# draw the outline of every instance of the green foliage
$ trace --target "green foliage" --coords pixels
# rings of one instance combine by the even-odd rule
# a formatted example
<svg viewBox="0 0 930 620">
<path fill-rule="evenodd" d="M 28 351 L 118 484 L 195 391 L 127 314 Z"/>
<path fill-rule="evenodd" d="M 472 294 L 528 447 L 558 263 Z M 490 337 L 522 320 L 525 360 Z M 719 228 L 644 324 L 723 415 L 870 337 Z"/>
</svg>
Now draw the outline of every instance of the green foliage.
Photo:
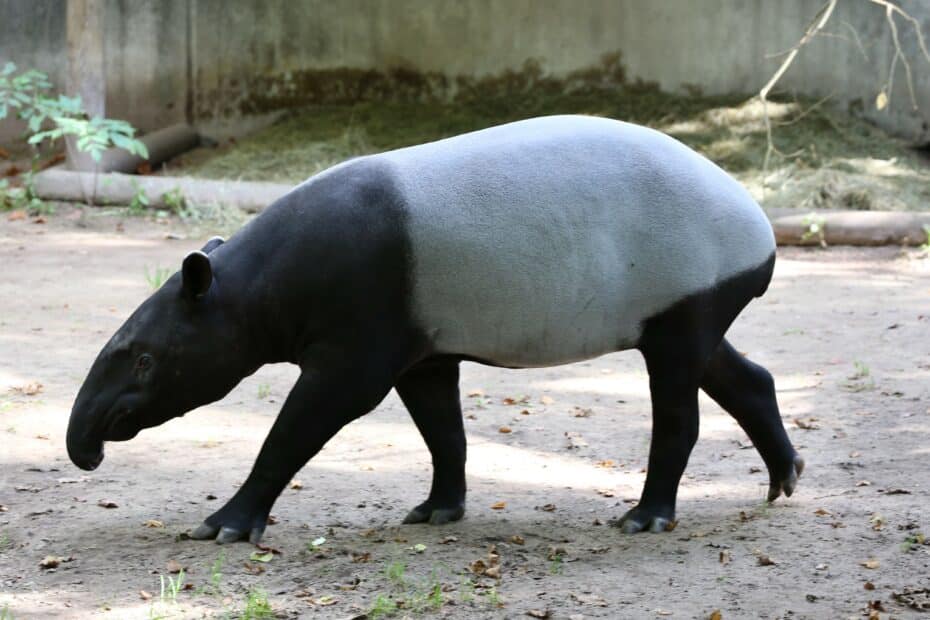
<svg viewBox="0 0 930 620">
<path fill-rule="evenodd" d="M 171 275 L 171 269 L 156 266 L 154 271 L 150 272 L 147 265 L 144 269 L 145 280 L 153 291 L 157 291 Z"/>
<path fill-rule="evenodd" d="M 182 588 L 185 576 L 183 568 L 175 578 L 169 575 L 166 582 L 165 576 L 160 574 L 160 599 L 162 603 L 169 602 L 173 604 L 176 603 L 178 594 Z"/>
<path fill-rule="evenodd" d="M 9 62 L 0 71 L 0 120 L 6 118 L 14 110 L 16 115 L 27 122 L 29 136 L 28 143 L 36 146 L 46 140 L 52 141 L 70 135 L 76 138 L 76 146 L 80 151 L 89 153 L 95 162 L 99 162 L 104 151 L 111 147 L 119 148 L 144 158 L 149 158 L 145 144 L 135 138 L 135 128 L 125 121 L 97 117 L 89 118 L 83 107 L 80 97 L 52 96 L 52 85 L 46 74 L 35 70 L 27 70 L 16 75 L 15 63 Z M 51 122 L 51 129 L 41 130 L 47 121 Z"/>
<path fill-rule="evenodd" d="M 150 204 L 150 201 L 144 188 L 143 188 L 134 182 L 133 185 L 136 190 L 132 198 L 128 207 L 130 213 L 134 215 L 142 215 Z"/>
<path fill-rule="evenodd" d="M 241 620 L 255 620 L 273 617 L 273 612 L 265 592 L 259 589 L 255 589 L 250 591 L 247 596 L 246 605 L 241 615 L 239 616 Z"/>
<path fill-rule="evenodd" d="M 176 187 L 171 190 L 163 194 L 162 199 L 171 212 L 179 216 L 184 217 L 189 214 L 190 211 L 188 207 L 187 200 L 183 193 L 179 187 Z"/>
<path fill-rule="evenodd" d="M 930 251 L 930 225 L 926 225 L 922 226 L 927 238 L 926 242 L 920 248 L 926 251 Z"/>
<path fill-rule="evenodd" d="M 824 217 L 816 213 L 812 212 L 803 218 L 802 222 L 806 229 L 801 238 L 801 242 L 806 242 L 812 239 L 816 238 L 821 247 L 827 247 L 824 231 L 826 221 Z"/>
</svg>

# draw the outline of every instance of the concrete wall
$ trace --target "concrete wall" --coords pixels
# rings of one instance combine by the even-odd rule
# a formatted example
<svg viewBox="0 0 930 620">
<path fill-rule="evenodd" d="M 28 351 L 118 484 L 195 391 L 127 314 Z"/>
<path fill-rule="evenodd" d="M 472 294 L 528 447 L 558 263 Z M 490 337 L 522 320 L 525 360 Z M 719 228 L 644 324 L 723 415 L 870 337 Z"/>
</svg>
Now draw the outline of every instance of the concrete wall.
<svg viewBox="0 0 930 620">
<path fill-rule="evenodd" d="M 395 68 L 434 74 L 429 83 L 435 87 L 439 75 L 486 76 L 520 68 L 527 59 L 538 59 L 546 71 L 556 75 L 596 64 L 605 53 L 620 51 L 629 77 L 655 81 L 669 91 L 696 84 L 706 93 L 754 92 L 767 80 L 781 59 L 769 57 L 794 45 L 824 0 L 584 0 L 178 0 L 108 0 L 106 20 L 108 114 L 150 129 L 186 118 L 202 125 L 223 117 L 232 119 L 325 98 L 386 95 L 396 81 L 385 84 L 369 70 L 386 71 Z M 911 27 L 898 20 L 904 50 L 912 62 L 921 110 L 911 108 L 900 62 L 890 110 L 875 112 L 873 101 L 888 73 L 893 48 L 882 8 L 866 0 L 841 0 L 826 37 L 817 38 L 801 54 L 782 82 L 782 88 L 817 97 L 831 95 L 838 104 L 858 104 L 879 124 L 918 141 L 930 141 L 930 64 L 921 58 Z M 64 0 L 0 0 L 0 60 L 49 71 L 56 83 L 64 83 Z M 930 1 L 900 0 L 900 4 L 920 20 L 925 35 L 930 39 Z M 853 31 L 862 39 L 864 50 L 856 46 Z"/>
</svg>

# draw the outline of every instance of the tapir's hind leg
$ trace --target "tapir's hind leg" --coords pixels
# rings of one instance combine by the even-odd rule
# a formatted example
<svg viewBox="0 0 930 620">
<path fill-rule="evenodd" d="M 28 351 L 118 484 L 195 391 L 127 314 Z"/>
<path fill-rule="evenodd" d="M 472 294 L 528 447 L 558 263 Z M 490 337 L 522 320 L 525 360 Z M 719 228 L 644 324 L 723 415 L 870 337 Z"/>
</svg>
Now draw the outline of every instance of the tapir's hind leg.
<svg viewBox="0 0 930 620">
<path fill-rule="evenodd" d="M 772 376 L 766 369 L 750 361 L 734 349 L 727 340 L 723 340 L 710 359 L 701 381 L 701 388 L 724 409 L 731 414 L 745 431 L 759 452 L 769 471 L 770 479 L 768 501 L 773 501 L 783 492 L 787 497 L 792 494 L 805 464 L 790 443 L 779 413 Z"/>
<path fill-rule="evenodd" d="M 464 514 L 466 489 L 465 478 L 466 442 L 463 424 L 459 391 L 459 360 L 452 358 L 440 358 L 424 361 L 407 370 L 395 384 L 395 388 L 406 406 L 425 441 L 432 457 L 433 475 L 431 490 L 427 500 L 411 510 L 403 523 L 421 523 L 440 524 L 461 519 Z"/>
<path fill-rule="evenodd" d="M 705 382 L 705 373 L 732 322 L 753 297 L 760 296 L 766 289 L 771 278 L 774 262 L 774 253 L 765 263 L 731 278 L 708 290 L 685 298 L 666 310 L 644 322 L 642 335 L 637 347 L 643 354 L 649 375 L 653 415 L 653 427 L 646 481 L 640 502 L 623 516 L 618 523 L 624 532 L 661 531 L 674 521 L 677 491 L 680 479 L 699 432 L 697 391 Z M 744 407 L 737 407 L 744 419 L 750 418 Z M 725 349 L 718 361 L 727 359 Z M 727 391 L 720 387 L 719 395 Z"/>
</svg>

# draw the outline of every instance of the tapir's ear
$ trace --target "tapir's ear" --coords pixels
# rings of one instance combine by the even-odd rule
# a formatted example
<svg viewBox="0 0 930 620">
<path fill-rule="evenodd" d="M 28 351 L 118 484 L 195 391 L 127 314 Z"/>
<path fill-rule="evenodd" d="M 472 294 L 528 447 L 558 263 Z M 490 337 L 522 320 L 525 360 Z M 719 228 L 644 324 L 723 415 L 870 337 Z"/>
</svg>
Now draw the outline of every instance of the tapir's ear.
<svg viewBox="0 0 930 620">
<path fill-rule="evenodd" d="M 215 236 L 208 240 L 201 250 L 203 253 L 208 254 L 213 250 L 224 243 L 225 240 L 219 236 Z"/>
<path fill-rule="evenodd" d="M 195 251 L 188 254 L 183 261 L 182 268 L 182 292 L 188 299 L 196 300 L 202 297 L 209 289 L 213 279 L 212 268 L 208 257 L 203 251 Z"/>
</svg>

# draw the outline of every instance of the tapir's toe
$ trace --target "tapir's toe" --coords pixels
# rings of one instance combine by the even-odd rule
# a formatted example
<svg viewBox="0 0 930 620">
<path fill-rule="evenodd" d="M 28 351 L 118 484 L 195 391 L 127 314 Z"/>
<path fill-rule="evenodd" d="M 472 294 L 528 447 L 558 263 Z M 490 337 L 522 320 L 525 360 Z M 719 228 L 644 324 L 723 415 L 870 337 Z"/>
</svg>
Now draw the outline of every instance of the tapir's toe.
<svg viewBox="0 0 930 620">
<path fill-rule="evenodd" d="M 767 501 L 771 502 L 778 498 L 783 492 L 787 498 L 792 495 L 796 487 L 799 478 L 804 469 L 805 463 L 803 459 L 800 455 L 795 455 L 792 466 L 788 474 L 777 479 L 773 474 L 771 478 Z"/>
<path fill-rule="evenodd" d="M 657 533 L 673 530 L 677 522 L 673 517 L 663 516 L 654 512 L 638 506 L 630 510 L 614 523 L 624 534 L 632 534 L 645 531 Z"/>
<path fill-rule="evenodd" d="M 465 510 L 464 506 L 460 505 L 452 507 L 436 507 L 430 502 L 424 502 L 410 511 L 405 518 L 403 524 L 427 523 L 434 525 L 441 525 L 450 522 L 459 520 L 463 517 Z"/>
<path fill-rule="evenodd" d="M 235 542 L 242 540 L 247 540 L 252 544 L 257 544 L 261 539 L 265 528 L 256 527 L 251 529 L 239 529 L 235 527 L 225 526 L 218 526 L 212 525 L 205 521 L 192 532 L 190 534 L 190 538 L 198 540 L 205 540 L 214 539 L 219 544 L 223 544 Z"/>
</svg>

